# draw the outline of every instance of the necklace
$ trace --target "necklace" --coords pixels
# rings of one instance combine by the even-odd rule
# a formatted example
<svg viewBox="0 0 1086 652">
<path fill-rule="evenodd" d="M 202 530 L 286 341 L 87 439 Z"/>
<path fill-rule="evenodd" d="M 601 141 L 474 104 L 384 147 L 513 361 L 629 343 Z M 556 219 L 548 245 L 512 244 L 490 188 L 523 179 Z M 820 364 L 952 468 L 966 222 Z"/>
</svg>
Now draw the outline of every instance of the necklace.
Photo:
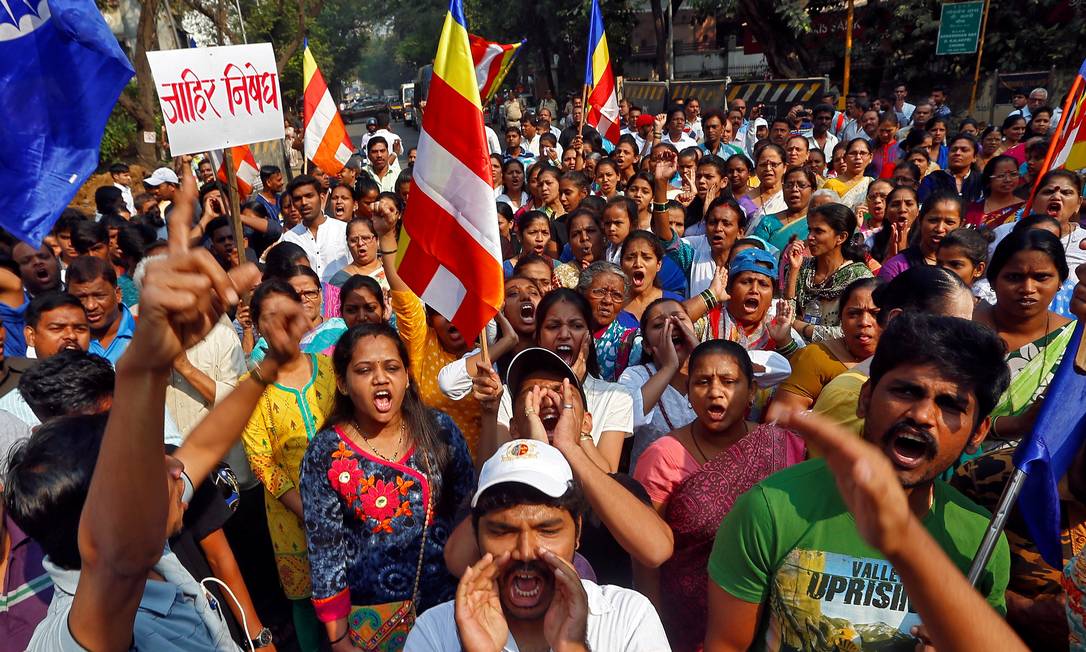
<svg viewBox="0 0 1086 652">
<path fill-rule="evenodd" d="M 351 422 L 355 431 L 367 446 L 375 455 L 388 462 L 394 463 L 399 459 L 404 437 L 405 429 L 405 424 L 401 419 L 401 425 L 400 432 L 395 451 L 394 457 L 387 457 L 379 451 L 373 445 L 370 438 L 365 436 L 361 431 L 356 421 Z"/>
<path fill-rule="evenodd" d="M 694 444 L 696 449 L 703 459 L 703 464 L 708 462 L 709 459 L 702 449 L 697 440 L 695 429 L 695 424 L 691 424 L 690 432 L 691 434 L 691 439 Z M 743 424 L 744 433 L 743 438 L 749 433 L 749 426 L 744 419 Z"/>
</svg>

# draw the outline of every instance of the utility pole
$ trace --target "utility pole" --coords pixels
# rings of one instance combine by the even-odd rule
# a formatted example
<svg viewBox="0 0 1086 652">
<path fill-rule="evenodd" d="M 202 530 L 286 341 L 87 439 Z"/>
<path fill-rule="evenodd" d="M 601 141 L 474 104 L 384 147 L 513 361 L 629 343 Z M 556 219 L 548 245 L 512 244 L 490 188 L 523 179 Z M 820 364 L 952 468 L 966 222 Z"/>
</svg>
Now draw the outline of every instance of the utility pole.
<svg viewBox="0 0 1086 652">
<path fill-rule="evenodd" d="M 845 56 L 844 62 L 842 91 L 839 103 L 838 109 L 843 109 L 850 87 L 851 65 L 851 56 L 853 37 L 854 11 L 854 0 L 848 0 L 847 10 L 846 27 Z"/>
<path fill-rule="evenodd" d="M 668 0 L 664 12 L 664 17 L 666 33 L 665 52 L 665 80 L 669 82 L 674 79 L 674 42 L 673 23 L 674 17 L 672 0 Z"/>
</svg>

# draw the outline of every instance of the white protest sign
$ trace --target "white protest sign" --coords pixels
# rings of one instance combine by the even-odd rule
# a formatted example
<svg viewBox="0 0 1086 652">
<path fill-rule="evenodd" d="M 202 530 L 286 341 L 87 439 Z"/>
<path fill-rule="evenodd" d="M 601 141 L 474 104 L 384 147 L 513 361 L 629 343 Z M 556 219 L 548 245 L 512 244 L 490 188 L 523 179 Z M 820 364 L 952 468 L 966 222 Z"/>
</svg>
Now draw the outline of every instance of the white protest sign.
<svg viewBox="0 0 1086 652">
<path fill-rule="evenodd" d="M 171 154 L 175 156 L 282 138 L 284 133 L 284 122 L 276 62 L 271 43 L 147 52 L 169 140 Z"/>
</svg>

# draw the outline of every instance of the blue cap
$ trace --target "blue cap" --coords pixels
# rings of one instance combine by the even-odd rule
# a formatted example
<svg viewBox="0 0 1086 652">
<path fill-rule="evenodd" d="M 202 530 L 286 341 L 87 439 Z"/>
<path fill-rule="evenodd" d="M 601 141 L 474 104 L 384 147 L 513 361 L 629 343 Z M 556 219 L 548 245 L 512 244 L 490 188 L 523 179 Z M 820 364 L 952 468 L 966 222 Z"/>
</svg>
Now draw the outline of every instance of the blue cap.
<svg viewBox="0 0 1086 652">
<path fill-rule="evenodd" d="M 729 268 L 729 274 L 732 279 L 741 273 L 750 271 L 763 274 L 775 280 L 777 276 L 777 260 L 773 255 L 761 249 L 751 248 L 739 252 L 733 259 Z"/>
</svg>

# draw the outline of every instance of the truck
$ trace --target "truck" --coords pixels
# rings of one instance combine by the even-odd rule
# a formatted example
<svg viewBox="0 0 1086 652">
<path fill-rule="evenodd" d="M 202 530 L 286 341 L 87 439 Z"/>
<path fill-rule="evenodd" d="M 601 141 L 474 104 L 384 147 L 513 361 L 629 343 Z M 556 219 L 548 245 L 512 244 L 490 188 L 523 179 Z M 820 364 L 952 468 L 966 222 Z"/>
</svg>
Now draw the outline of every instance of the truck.
<svg viewBox="0 0 1086 652">
<path fill-rule="evenodd" d="M 414 101 L 414 93 L 415 83 L 406 83 L 401 85 L 402 116 L 406 125 L 411 126 L 415 126 L 417 122 L 415 118 Z"/>
</svg>

